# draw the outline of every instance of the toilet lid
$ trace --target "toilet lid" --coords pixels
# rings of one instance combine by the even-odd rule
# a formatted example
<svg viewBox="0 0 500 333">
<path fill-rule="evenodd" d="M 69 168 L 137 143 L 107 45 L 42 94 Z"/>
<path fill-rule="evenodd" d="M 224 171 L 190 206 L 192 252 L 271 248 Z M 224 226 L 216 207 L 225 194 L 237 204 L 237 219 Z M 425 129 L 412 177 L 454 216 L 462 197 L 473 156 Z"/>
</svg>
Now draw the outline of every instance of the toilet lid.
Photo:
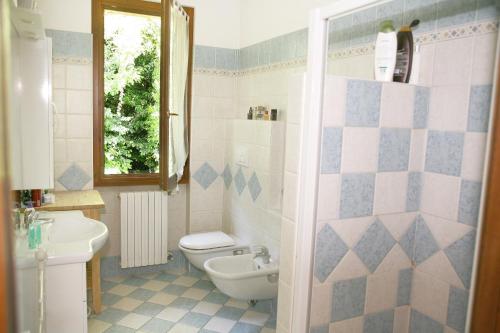
<svg viewBox="0 0 500 333">
<path fill-rule="evenodd" d="M 184 236 L 180 241 L 180 245 L 185 248 L 190 249 L 197 250 L 201 250 L 224 247 L 234 246 L 235 242 L 233 238 L 226 234 L 219 231 L 217 232 L 198 233 Z"/>
</svg>

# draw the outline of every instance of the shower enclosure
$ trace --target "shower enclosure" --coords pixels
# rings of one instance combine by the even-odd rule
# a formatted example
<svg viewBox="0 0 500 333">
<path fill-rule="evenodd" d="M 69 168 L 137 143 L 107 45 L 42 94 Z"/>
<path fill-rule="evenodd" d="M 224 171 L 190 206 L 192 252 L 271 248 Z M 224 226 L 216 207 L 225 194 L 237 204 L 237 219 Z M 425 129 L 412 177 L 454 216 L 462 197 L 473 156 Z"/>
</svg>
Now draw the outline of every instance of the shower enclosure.
<svg viewBox="0 0 500 333">
<path fill-rule="evenodd" d="M 298 332 L 467 332 L 474 288 L 474 272 L 480 214 L 489 135 L 497 37 L 497 13 L 493 1 L 415 1 L 410 0 L 380 1 L 338 1 L 331 6 L 316 10 L 310 15 L 308 71 L 306 76 L 295 77 L 295 86 L 304 88 L 304 99 L 298 93 L 292 103 L 303 103 L 301 148 L 298 178 L 297 240 L 295 265 L 292 328 Z M 390 18 L 397 28 L 417 18 L 422 22 L 413 33 L 421 51 L 418 84 L 384 83 L 373 81 L 374 44 L 379 23 Z"/>
</svg>

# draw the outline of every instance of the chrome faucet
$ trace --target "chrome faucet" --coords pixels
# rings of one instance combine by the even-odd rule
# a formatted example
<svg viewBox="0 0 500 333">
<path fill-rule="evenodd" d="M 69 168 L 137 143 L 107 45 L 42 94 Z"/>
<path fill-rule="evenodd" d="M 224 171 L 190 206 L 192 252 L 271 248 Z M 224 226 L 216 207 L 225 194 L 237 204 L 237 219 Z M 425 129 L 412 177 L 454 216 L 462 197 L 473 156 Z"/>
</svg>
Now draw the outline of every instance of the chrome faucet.
<svg viewBox="0 0 500 333">
<path fill-rule="evenodd" d="M 255 246 L 253 247 L 255 255 L 254 259 L 259 257 L 262 258 L 262 262 L 265 264 L 269 264 L 270 262 L 270 257 L 269 250 L 264 246 Z"/>
</svg>

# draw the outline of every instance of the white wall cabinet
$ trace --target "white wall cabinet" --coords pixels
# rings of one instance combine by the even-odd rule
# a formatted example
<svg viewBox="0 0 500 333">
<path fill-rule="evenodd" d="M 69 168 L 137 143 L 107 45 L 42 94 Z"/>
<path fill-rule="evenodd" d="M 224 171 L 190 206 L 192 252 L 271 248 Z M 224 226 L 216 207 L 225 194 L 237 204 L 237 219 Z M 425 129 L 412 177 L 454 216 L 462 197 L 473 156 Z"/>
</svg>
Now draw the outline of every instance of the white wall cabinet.
<svg viewBox="0 0 500 333">
<path fill-rule="evenodd" d="M 53 142 L 53 117 L 51 76 L 52 52 L 51 38 L 37 39 L 21 38 L 14 28 L 12 37 L 12 73 L 10 125 L 10 150 L 12 181 L 13 189 L 50 189 L 54 187 Z"/>
</svg>

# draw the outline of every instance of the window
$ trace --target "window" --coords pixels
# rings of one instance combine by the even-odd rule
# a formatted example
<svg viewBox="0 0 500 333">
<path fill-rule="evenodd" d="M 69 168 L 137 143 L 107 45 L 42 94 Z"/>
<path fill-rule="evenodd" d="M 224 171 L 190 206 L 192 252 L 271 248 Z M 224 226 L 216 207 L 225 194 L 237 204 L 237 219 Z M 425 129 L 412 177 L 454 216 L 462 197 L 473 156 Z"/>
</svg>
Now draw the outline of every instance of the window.
<svg viewBox="0 0 500 333">
<path fill-rule="evenodd" d="M 169 141 L 169 124 L 168 99 L 169 82 L 163 82 L 163 78 L 172 76 L 164 64 L 170 61 L 169 49 L 170 44 L 163 41 L 170 31 L 169 24 L 162 23 L 165 17 L 170 18 L 170 8 L 164 9 L 160 3 L 137 0 L 93 0 L 94 68 L 94 186 L 161 184 L 165 188 L 168 181 L 168 157 Z M 189 43 L 187 81 L 187 99 L 186 117 L 189 124 L 191 98 L 190 93 L 192 64 L 192 32 L 194 11 L 190 8 L 183 8 L 189 16 Z M 188 164 L 186 162 L 181 182 L 187 182 L 189 175 Z"/>
</svg>

